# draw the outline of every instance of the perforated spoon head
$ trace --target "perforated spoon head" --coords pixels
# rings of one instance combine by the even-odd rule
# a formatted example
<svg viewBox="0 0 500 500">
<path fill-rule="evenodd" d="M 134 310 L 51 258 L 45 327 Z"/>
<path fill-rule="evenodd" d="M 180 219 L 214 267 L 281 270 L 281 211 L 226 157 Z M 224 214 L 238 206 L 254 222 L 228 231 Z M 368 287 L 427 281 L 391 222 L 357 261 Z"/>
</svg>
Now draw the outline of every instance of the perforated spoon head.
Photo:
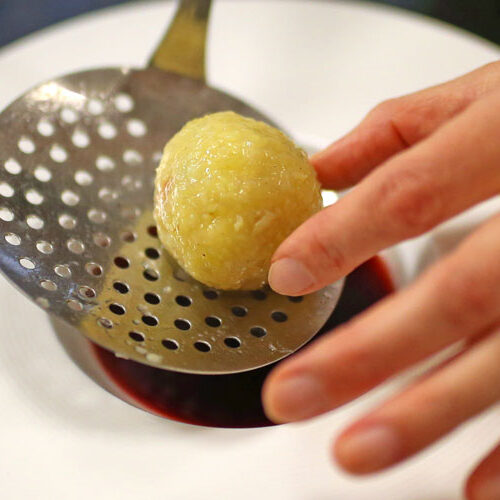
<svg viewBox="0 0 500 500">
<path fill-rule="evenodd" d="M 39 85 L 11 104 L 0 116 L 0 270 L 41 307 L 75 327 L 91 340 L 123 357 L 161 368 L 193 373 L 220 374 L 249 370 L 277 361 L 295 351 L 311 339 L 326 321 L 338 301 L 342 286 L 340 282 L 303 298 L 287 298 L 271 291 L 225 292 L 208 288 L 184 273 L 160 245 L 152 216 L 154 175 L 164 143 L 188 121 L 207 113 L 228 110 L 269 122 L 267 118 L 241 101 L 206 85 L 195 71 L 203 72 L 203 58 L 186 58 L 196 62 L 181 75 L 176 60 L 171 69 L 172 34 L 190 19 L 199 35 L 201 22 L 206 29 L 209 2 L 189 0 L 182 3 L 172 26 L 155 57 L 159 66 L 141 70 L 126 68 L 108 68 L 72 74 Z"/>
</svg>

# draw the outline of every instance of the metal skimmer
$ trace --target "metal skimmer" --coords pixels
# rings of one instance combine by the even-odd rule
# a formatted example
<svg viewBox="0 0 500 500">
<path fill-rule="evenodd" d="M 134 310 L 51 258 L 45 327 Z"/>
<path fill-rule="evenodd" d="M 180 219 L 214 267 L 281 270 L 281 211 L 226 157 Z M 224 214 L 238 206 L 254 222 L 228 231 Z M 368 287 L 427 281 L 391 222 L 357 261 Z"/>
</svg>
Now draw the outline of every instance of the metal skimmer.
<svg viewBox="0 0 500 500">
<path fill-rule="evenodd" d="M 207 288 L 186 275 L 160 246 L 152 215 L 154 173 L 165 142 L 191 118 L 215 111 L 231 110 L 269 122 L 263 115 L 236 99 L 204 84 L 204 50 L 210 0 L 183 0 L 166 36 L 147 69 L 112 68 L 89 71 L 58 78 L 39 85 L 9 106 L 0 116 L 0 270 L 41 307 L 68 322 L 93 341 L 123 357 L 162 368 L 193 373 L 221 374 L 253 369 L 281 359 L 301 347 L 320 329 L 334 308 L 341 291 L 341 282 L 304 298 L 288 298 L 269 291 L 224 292 Z"/>
</svg>

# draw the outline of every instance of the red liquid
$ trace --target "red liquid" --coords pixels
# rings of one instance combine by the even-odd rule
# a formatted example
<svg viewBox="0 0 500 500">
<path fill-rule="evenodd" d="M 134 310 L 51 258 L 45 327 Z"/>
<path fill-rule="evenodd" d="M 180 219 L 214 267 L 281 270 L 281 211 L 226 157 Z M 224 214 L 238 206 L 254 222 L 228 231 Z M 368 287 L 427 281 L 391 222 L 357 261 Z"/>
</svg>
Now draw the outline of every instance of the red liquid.
<svg viewBox="0 0 500 500">
<path fill-rule="evenodd" d="M 273 424 L 264 415 L 261 403 L 261 389 L 266 376 L 276 364 L 243 373 L 228 375 L 192 375 L 158 369 L 132 361 L 118 358 L 107 350 L 94 346 L 96 356 L 111 379 L 125 392 L 142 407 L 163 417 L 197 425 L 234 428 L 269 426 Z M 347 277 L 344 291 L 334 312 L 316 338 L 356 315 L 393 291 L 393 285 L 385 265 L 380 258 L 374 258 L 361 266 Z"/>
</svg>

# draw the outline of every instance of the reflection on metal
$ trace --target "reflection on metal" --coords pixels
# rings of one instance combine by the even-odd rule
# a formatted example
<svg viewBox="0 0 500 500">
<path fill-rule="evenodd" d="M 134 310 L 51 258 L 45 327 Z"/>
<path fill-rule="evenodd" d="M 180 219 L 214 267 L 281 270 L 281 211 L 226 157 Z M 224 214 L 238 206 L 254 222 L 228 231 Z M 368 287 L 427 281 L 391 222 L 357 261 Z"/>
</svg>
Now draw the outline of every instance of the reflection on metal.
<svg viewBox="0 0 500 500">
<path fill-rule="evenodd" d="M 337 304 L 342 285 L 341 281 L 297 302 L 269 291 L 256 293 L 229 293 L 210 290 L 184 274 L 159 245 L 152 216 L 154 174 L 164 145 L 187 121 L 207 113 L 228 110 L 269 122 L 267 118 L 237 99 L 207 86 L 202 80 L 151 67 L 144 70 L 109 68 L 73 74 L 41 84 L 10 105 L 0 116 L 0 270 L 41 307 L 79 330 L 90 339 L 124 357 L 161 368 L 196 373 L 219 374 L 250 370 L 276 361 L 295 351 L 316 334 Z M 199 48 L 204 34 L 210 1 L 183 1 L 170 33 L 199 30 L 194 37 Z M 179 44 L 179 52 L 186 51 L 184 68 L 196 68 L 201 76 L 203 52 Z"/>
<path fill-rule="evenodd" d="M 211 0 L 182 0 L 172 23 L 163 40 L 151 59 L 151 66 L 167 71 L 171 71 L 186 76 L 205 81 L 205 51 L 208 22 Z"/>
</svg>

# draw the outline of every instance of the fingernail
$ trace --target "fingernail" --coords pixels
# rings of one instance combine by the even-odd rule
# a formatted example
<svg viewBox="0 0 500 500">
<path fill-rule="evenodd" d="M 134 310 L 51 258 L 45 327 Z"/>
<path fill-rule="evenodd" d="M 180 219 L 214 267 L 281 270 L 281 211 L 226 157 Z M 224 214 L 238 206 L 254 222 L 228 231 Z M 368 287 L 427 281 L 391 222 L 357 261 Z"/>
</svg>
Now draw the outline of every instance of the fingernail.
<svg viewBox="0 0 500 500">
<path fill-rule="evenodd" d="M 477 500 L 496 500 L 500 499 L 500 476 L 495 478 L 491 478 L 487 480 L 483 480 L 476 488 L 474 499 Z"/>
<path fill-rule="evenodd" d="M 336 444 L 335 451 L 336 458 L 341 465 L 349 471 L 357 473 L 368 473 L 381 469 L 394 463 L 400 458 L 400 451 L 401 445 L 399 437 L 392 428 L 384 425 L 372 425 L 341 437 L 340 437 Z"/>
<path fill-rule="evenodd" d="M 320 383 L 313 377 L 309 375 L 301 375 L 292 377 L 276 383 L 269 390 L 265 398 L 266 413 L 273 420 L 281 422 L 291 422 L 306 419 L 320 414 L 330 409 L 327 396 Z"/>
<path fill-rule="evenodd" d="M 269 273 L 269 283 L 272 289 L 281 294 L 296 295 L 300 294 L 304 292 L 313 285 L 315 281 L 314 277 L 308 269 L 299 261 L 289 258 L 284 258 L 277 261 L 272 264 Z"/>
</svg>

